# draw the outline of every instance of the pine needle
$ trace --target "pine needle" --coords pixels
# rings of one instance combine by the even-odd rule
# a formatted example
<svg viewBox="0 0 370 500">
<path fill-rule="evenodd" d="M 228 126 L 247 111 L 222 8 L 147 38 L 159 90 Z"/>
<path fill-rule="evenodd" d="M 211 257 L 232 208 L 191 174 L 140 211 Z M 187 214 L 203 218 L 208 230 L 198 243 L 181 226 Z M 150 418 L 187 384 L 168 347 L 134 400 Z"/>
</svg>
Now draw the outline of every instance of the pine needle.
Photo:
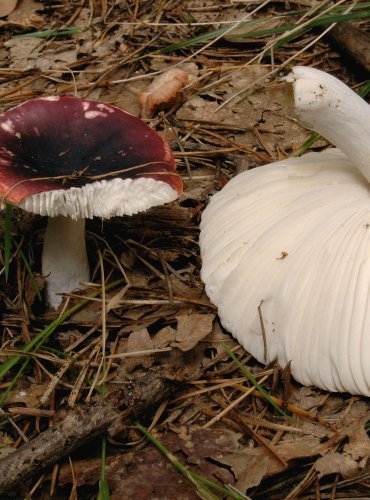
<svg viewBox="0 0 370 500">
<path fill-rule="evenodd" d="M 290 417 L 273 399 L 263 387 L 259 384 L 255 378 L 250 372 L 245 365 L 243 365 L 235 355 L 229 348 L 225 343 L 222 343 L 223 348 L 227 353 L 235 362 L 243 372 L 246 376 L 252 383 L 261 393 L 264 397 L 279 413 L 285 417 Z"/>
</svg>

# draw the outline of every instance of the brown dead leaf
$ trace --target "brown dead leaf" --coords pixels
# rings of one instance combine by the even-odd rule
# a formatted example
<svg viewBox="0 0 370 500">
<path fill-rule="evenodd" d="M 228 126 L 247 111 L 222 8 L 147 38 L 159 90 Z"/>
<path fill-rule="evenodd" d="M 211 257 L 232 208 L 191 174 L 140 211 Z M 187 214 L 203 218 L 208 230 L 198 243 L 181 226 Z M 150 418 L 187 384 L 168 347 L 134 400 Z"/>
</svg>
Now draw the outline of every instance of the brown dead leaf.
<svg viewBox="0 0 370 500">
<path fill-rule="evenodd" d="M 321 476 L 337 473 L 341 475 L 344 479 L 356 476 L 359 472 L 358 467 L 358 463 L 353 460 L 349 455 L 341 453 L 328 453 L 322 457 L 318 458 L 315 464 L 315 470 L 320 473 Z"/>
<path fill-rule="evenodd" d="M 127 341 L 127 353 L 132 353 L 150 350 L 154 349 L 153 342 L 146 328 L 141 330 L 135 331 L 131 333 Z M 139 356 L 125 358 L 125 367 L 127 372 L 132 372 L 136 367 L 141 366 L 147 368 L 151 367 L 153 363 L 153 357 L 150 355 L 143 356 L 137 355 Z"/>
<path fill-rule="evenodd" d="M 200 464 L 205 457 L 214 457 L 218 454 L 228 453 L 239 448 L 239 441 L 242 435 L 226 428 L 220 429 L 200 429 L 183 426 L 179 428 L 176 428 L 176 432 L 170 433 L 166 436 L 166 445 L 170 448 L 172 452 L 183 451 L 188 455 L 188 461 L 195 464 Z"/>
<path fill-rule="evenodd" d="M 40 406 L 40 400 L 48 386 L 47 384 L 35 385 L 31 385 L 24 383 L 17 385 L 15 390 L 8 395 L 7 400 L 7 405 L 16 404 L 23 404 L 29 408 L 36 408 Z"/>
<path fill-rule="evenodd" d="M 71 48 L 64 50 L 58 50 L 58 45 L 50 48 L 50 53 L 42 53 L 44 42 L 43 40 L 36 38 L 27 38 L 18 37 L 10 39 L 3 44 L 9 49 L 12 62 L 9 66 L 25 69 L 33 69 L 38 68 L 42 70 L 58 69 L 65 70 L 65 67 L 72 63 L 76 62 L 77 58 L 77 50 L 71 46 Z"/>
<path fill-rule="evenodd" d="M 138 454 L 132 453 L 106 458 L 106 475 L 110 490 L 112 500 L 117 500 L 137 498 L 148 500 L 163 499 L 193 500 L 197 498 L 192 486 L 156 448 L 147 447 Z M 100 478 L 101 460 L 73 461 L 73 472 L 78 486 L 85 485 L 96 485 Z M 73 482 L 70 464 L 61 467 L 58 478 L 59 484 L 62 486 Z"/>
<path fill-rule="evenodd" d="M 173 342 L 175 341 L 176 335 L 176 330 L 169 326 L 166 326 L 166 327 L 162 329 L 157 333 L 155 335 L 153 338 L 153 342 L 154 348 L 158 349 L 163 348 L 168 346 Z"/>
<path fill-rule="evenodd" d="M 344 425 L 344 430 L 348 435 L 350 444 L 344 445 L 343 452 L 329 453 L 318 459 L 315 464 L 315 469 L 323 476 L 335 473 L 339 473 L 344 479 L 354 477 L 362 473 L 368 466 L 370 458 L 370 441 L 365 429 L 365 424 L 368 418 L 361 420 L 354 425 L 348 427 Z"/>
<path fill-rule="evenodd" d="M 17 0 L 2 0 L 0 4 L 0 17 L 5 17 L 9 15 L 15 9 L 17 4 Z"/>
<path fill-rule="evenodd" d="M 36 12 L 44 10 L 44 5 L 42 3 L 31 0 L 18 0 L 17 8 L 9 15 L 7 21 L 12 24 L 26 28 L 38 28 L 42 26 L 43 18 Z"/>
<path fill-rule="evenodd" d="M 263 479 L 284 471 L 284 467 L 281 462 L 277 460 L 271 455 L 267 453 L 265 449 L 259 447 L 257 448 L 245 448 L 229 454 L 225 454 L 219 458 L 219 461 L 231 467 L 237 479 L 236 487 L 241 491 L 245 491 L 252 487 L 258 486 Z M 325 443 L 321 443 L 319 439 L 312 436 L 302 436 L 289 442 L 287 441 L 275 446 L 271 446 L 272 450 L 280 457 L 287 462 L 298 459 L 308 458 L 323 454 L 333 445 L 329 442 Z"/>
<path fill-rule="evenodd" d="M 364 425 L 370 420 L 370 410 L 366 402 L 361 400 L 356 402 L 351 406 L 351 411 L 348 416 L 346 416 L 343 422 L 343 430 L 347 435 L 349 439 L 349 443 L 345 445 L 343 451 L 345 455 L 347 455 L 358 465 L 358 473 L 370 463 L 370 439 Z"/>
<path fill-rule="evenodd" d="M 144 80 L 137 80 L 124 84 L 119 84 L 111 86 L 104 90 L 104 92 L 101 97 L 102 102 L 106 102 L 118 106 L 136 116 L 140 116 L 141 107 L 138 101 L 138 95 L 146 88 L 146 84 Z M 121 71 L 115 73 L 111 78 L 115 80 L 123 79 L 127 76 L 127 72 Z"/>
<path fill-rule="evenodd" d="M 179 348 L 183 352 L 193 349 L 198 343 L 201 340 L 211 333 L 212 329 L 212 325 L 215 315 L 213 314 L 207 314 L 191 313 L 175 317 L 178 322 L 175 340 L 171 346 Z"/>
<path fill-rule="evenodd" d="M 145 118 L 151 118 L 158 109 L 169 108 L 180 100 L 180 92 L 183 86 L 188 80 L 188 73 L 178 68 L 173 68 L 165 72 L 155 78 L 145 91 L 141 92 L 139 96 L 139 102 L 142 108 L 141 116 Z"/>
<path fill-rule="evenodd" d="M 41 39 L 33 38 L 12 38 L 4 43 L 4 47 L 9 49 L 11 62 L 10 67 L 21 67 L 24 69 L 29 69 L 34 68 L 34 64 L 39 54 L 39 51 L 43 42 Z"/>
<path fill-rule="evenodd" d="M 246 99 L 239 102 L 233 101 L 219 110 L 219 102 L 207 99 L 207 94 L 194 96 L 188 99 L 176 113 L 177 118 L 186 121 L 199 124 L 204 128 L 211 124 L 218 128 L 223 126 L 232 130 L 236 127 L 242 130 L 232 135 L 232 139 L 238 144 L 249 147 L 254 146 L 262 147 L 260 140 L 252 130 L 257 129 L 263 136 L 263 141 L 269 150 L 275 152 L 277 146 L 284 150 L 301 144 L 307 139 L 308 131 L 286 116 L 287 91 L 284 83 L 274 82 L 273 84 L 259 83 L 261 87 Z M 266 65 L 254 64 L 230 74 L 228 81 L 219 84 L 217 88 L 219 96 L 224 100 L 247 88 L 252 88 L 254 83 L 269 73 L 270 67 Z"/>
</svg>

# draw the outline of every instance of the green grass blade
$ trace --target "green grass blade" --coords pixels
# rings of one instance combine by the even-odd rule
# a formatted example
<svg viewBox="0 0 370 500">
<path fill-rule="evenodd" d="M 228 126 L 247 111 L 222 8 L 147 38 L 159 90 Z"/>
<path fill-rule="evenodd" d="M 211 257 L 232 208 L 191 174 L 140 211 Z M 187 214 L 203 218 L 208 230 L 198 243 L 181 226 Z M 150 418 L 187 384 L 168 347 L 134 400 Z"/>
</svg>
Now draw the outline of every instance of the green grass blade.
<svg viewBox="0 0 370 500">
<path fill-rule="evenodd" d="M 301 156 L 305 151 L 311 147 L 319 140 L 320 140 L 321 136 L 318 132 L 314 132 L 310 134 L 310 135 L 299 147 L 296 151 L 295 151 L 293 156 Z"/>
<path fill-rule="evenodd" d="M 33 38 L 48 39 L 53 37 L 64 36 L 71 36 L 81 31 L 80 28 L 74 27 L 70 27 L 72 28 L 60 29 L 48 30 L 38 31 L 27 33 L 19 35 L 15 35 L 13 38 L 17 37 L 28 38 Z"/>
<path fill-rule="evenodd" d="M 109 484 L 106 478 L 106 440 L 105 436 L 102 437 L 101 458 L 101 477 L 99 481 L 99 489 L 98 500 L 110 500 Z"/>
<path fill-rule="evenodd" d="M 245 497 L 242 497 L 232 490 L 211 481 L 189 470 L 152 434 L 143 426 L 139 422 L 135 422 L 135 426 L 140 430 L 151 443 L 155 445 L 158 449 L 174 466 L 179 472 L 191 482 L 200 494 L 201 498 L 212 499 L 219 499 L 209 488 L 211 488 L 227 496 L 236 500 L 245 500 Z"/>
<path fill-rule="evenodd" d="M 5 210 L 5 217 L 3 225 L 4 233 L 4 259 L 5 275 L 6 281 L 8 281 L 10 262 L 10 258 L 11 248 L 13 244 L 17 248 L 17 241 L 12 237 L 11 232 L 12 206 L 7 203 Z M 41 302 L 42 299 L 40 290 L 32 272 L 30 265 L 22 250 L 20 250 L 19 253 L 26 269 L 30 277 L 31 282 L 35 289 L 38 297 Z"/>
<path fill-rule="evenodd" d="M 301 30 L 295 33 L 294 32 L 294 37 L 300 36 L 303 32 L 315 27 L 323 26 L 328 24 L 345 22 L 350 20 L 363 19 L 370 17 L 370 10 L 364 10 L 366 11 L 352 12 L 345 15 L 339 14 L 332 14 L 323 16 L 309 23 Z M 288 32 L 294 29 L 299 28 L 300 24 L 298 23 L 285 26 L 249 32 L 244 34 L 238 34 L 232 35 L 232 33 L 228 34 L 228 39 L 237 38 L 256 38 L 284 33 L 284 32 Z M 293 37 L 289 37 L 290 41 Z"/>
<path fill-rule="evenodd" d="M 232 32 L 230 30 L 230 26 L 226 26 L 191 38 L 187 40 L 170 45 L 159 50 L 158 53 L 165 53 L 170 52 L 184 48 L 195 44 L 199 44 L 218 37 L 228 33 L 228 37 Z M 237 30 L 243 27 L 252 26 L 261 22 L 264 22 L 274 18 L 281 18 L 295 15 L 296 14 L 304 14 L 309 9 L 300 9 L 302 10 L 293 11 L 276 16 L 268 16 L 261 19 L 254 19 L 246 21 L 237 25 Z"/>
<path fill-rule="evenodd" d="M 68 309 L 39 333 L 35 338 L 20 348 L 21 351 L 25 352 L 36 352 L 49 337 L 63 322 L 89 302 L 89 299 L 84 299 Z M 10 369 L 18 363 L 22 356 L 20 355 L 14 355 L 3 363 L 0 367 L 0 381 L 3 379 Z M 122 279 L 106 285 L 105 290 L 108 291 L 123 283 Z M 98 296 L 101 292 L 100 290 L 90 293 L 91 298 Z"/>
<path fill-rule="evenodd" d="M 259 384 L 255 378 L 250 372 L 245 365 L 243 365 L 235 355 L 229 348 L 225 343 L 222 343 L 223 348 L 227 353 L 239 367 L 243 372 L 246 376 L 264 397 L 279 413 L 285 417 L 290 417 L 270 396 L 266 390 Z"/>
<path fill-rule="evenodd" d="M 370 80 L 368 80 L 361 88 L 358 93 L 362 98 L 365 98 L 370 92 Z"/>
<path fill-rule="evenodd" d="M 12 210 L 12 206 L 7 203 L 5 209 L 4 232 L 4 257 L 5 275 L 6 283 L 8 280 L 10 264 L 11 244 L 11 230 Z"/>
<path fill-rule="evenodd" d="M 232 35 L 232 31 L 230 31 L 230 26 L 223 27 L 191 38 L 178 43 L 172 44 L 157 51 L 159 53 L 167 53 L 182 49 L 193 45 L 203 43 L 223 35 L 227 33 L 228 39 L 237 38 L 254 38 L 273 35 L 291 31 L 293 29 L 299 27 L 299 23 L 289 25 L 255 31 L 244 34 L 238 34 Z M 347 6 L 339 6 L 333 9 L 331 13 L 323 16 L 311 22 L 303 29 L 291 36 L 287 33 L 287 38 L 277 43 L 280 45 L 300 35 L 305 31 L 309 30 L 310 28 L 330 24 L 334 22 L 343 22 L 351 20 L 366 18 L 370 16 L 370 11 L 366 10 L 370 7 L 370 2 L 364 2 L 354 6 L 350 13 L 346 14 L 340 14 L 348 8 Z M 309 12 L 307 8 L 276 16 L 269 16 L 258 19 L 254 19 L 241 23 L 237 27 L 238 30 L 244 27 L 250 27 L 254 24 L 264 22 L 274 18 L 281 18 L 296 15 L 300 15 Z M 319 13 L 321 9 L 316 9 L 315 14 Z"/>
</svg>

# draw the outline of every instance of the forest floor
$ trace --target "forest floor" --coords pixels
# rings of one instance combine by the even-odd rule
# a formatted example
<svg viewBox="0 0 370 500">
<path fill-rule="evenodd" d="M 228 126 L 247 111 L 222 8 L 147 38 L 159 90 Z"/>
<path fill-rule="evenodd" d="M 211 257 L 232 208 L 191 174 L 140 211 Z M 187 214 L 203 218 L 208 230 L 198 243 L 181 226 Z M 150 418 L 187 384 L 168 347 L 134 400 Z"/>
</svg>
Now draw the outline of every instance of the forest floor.
<svg viewBox="0 0 370 500">
<path fill-rule="evenodd" d="M 6 478 L 0 498 L 75 499 L 104 498 L 177 499 L 209 498 L 296 499 L 370 498 L 370 408 L 369 399 L 300 386 L 276 365 L 259 365 L 220 325 L 216 309 L 207 298 L 200 277 L 201 262 L 198 244 L 200 216 L 210 197 L 239 172 L 300 153 L 311 134 L 292 117 L 286 83 L 281 79 L 295 65 L 308 65 L 330 72 L 358 91 L 366 81 L 370 64 L 362 38 L 351 48 L 347 29 L 367 33 L 369 11 L 356 2 L 205 0 L 23 0 L 2 2 L 7 14 L 0 18 L 0 112 L 35 97 L 68 94 L 116 105 L 145 120 L 170 143 L 185 187 L 178 201 L 134 216 L 87 222 L 87 244 L 92 276 L 88 289 L 64 298 L 60 311 L 48 310 L 34 285 L 36 281 L 42 295 L 41 254 L 46 218 L 12 210 L 10 264 L 6 266 L 5 215 L 0 236 L 0 302 L 1 360 L 15 360 L 0 380 L 0 476 Z M 155 78 L 173 67 L 183 70 L 187 80 L 174 96 L 143 110 L 138 97 Z M 276 402 L 277 410 L 249 380 L 249 372 Z M 40 335 L 45 339 L 25 352 L 22 347 Z M 318 151 L 328 144 L 321 138 L 309 146 Z M 233 352 L 239 363 L 224 348 Z"/>
</svg>

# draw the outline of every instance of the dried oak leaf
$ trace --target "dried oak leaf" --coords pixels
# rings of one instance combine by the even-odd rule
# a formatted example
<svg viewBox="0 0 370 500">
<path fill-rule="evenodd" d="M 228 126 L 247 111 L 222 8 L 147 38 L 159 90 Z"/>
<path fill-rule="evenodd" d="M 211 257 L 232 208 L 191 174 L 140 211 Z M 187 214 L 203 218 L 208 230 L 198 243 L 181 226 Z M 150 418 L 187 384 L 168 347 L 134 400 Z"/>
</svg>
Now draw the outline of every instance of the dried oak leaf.
<svg viewBox="0 0 370 500">
<path fill-rule="evenodd" d="M 39 384 L 41 385 L 30 384 L 26 382 L 21 382 L 16 385 L 15 389 L 9 395 L 7 399 L 7 405 L 11 405 L 13 404 L 20 405 L 24 405 L 28 408 L 38 408 L 40 405 L 40 401 L 48 386 L 47 384 Z"/>
<path fill-rule="evenodd" d="M 127 353 L 135 353 L 144 351 L 148 351 L 153 349 L 153 342 L 146 328 L 137 331 L 133 331 L 128 338 L 127 345 Z M 150 355 L 138 355 L 134 357 L 129 357 L 125 358 L 125 367 L 127 372 L 132 372 L 136 367 L 141 366 L 147 368 L 151 367 L 153 363 L 153 357 Z"/>
<path fill-rule="evenodd" d="M 241 491 L 245 491 L 253 487 L 258 486 L 263 479 L 284 471 L 284 466 L 271 455 L 262 447 L 246 448 L 232 453 L 226 454 L 218 460 L 231 467 L 237 479 L 236 487 Z M 286 462 L 297 459 L 308 458 L 326 453 L 332 446 L 331 440 L 322 444 L 319 439 L 313 436 L 302 436 L 289 442 L 287 441 L 275 446 L 271 446 L 273 451 Z"/>
<path fill-rule="evenodd" d="M 17 3 L 17 0 L 2 0 L 0 3 L 0 17 L 5 17 L 9 15 L 16 7 Z"/>
<path fill-rule="evenodd" d="M 7 19 L 6 24 L 10 24 L 18 26 L 25 28 L 41 28 L 43 22 L 43 18 L 36 12 L 44 10 L 44 6 L 42 3 L 31 0 L 19 0 L 16 8 L 8 15 Z"/>
<path fill-rule="evenodd" d="M 145 91 L 141 92 L 139 96 L 139 102 L 142 108 L 141 116 L 145 118 L 151 118 L 158 108 L 162 109 L 166 107 L 170 107 L 180 99 L 180 92 L 183 86 L 188 80 L 188 73 L 178 68 L 172 68 L 155 78 Z"/>
<path fill-rule="evenodd" d="M 365 429 L 365 425 L 370 419 L 370 406 L 364 401 L 356 401 L 348 410 L 340 424 L 341 432 L 348 437 L 349 443 L 344 446 L 342 453 L 330 453 L 318 459 L 315 464 L 315 468 L 322 476 L 334 473 L 339 473 L 345 479 L 359 475 L 370 463 L 370 439 Z"/>
<path fill-rule="evenodd" d="M 175 340 L 172 344 L 172 346 L 177 348 L 184 352 L 191 350 L 197 345 L 199 341 L 203 339 L 212 332 L 212 324 L 216 314 L 207 314 L 191 313 L 178 316 L 176 318 L 178 322 Z"/>
<path fill-rule="evenodd" d="M 308 135 L 308 131 L 286 116 L 287 100 L 287 92 L 284 83 L 278 84 L 273 85 L 259 83 L 257 88 L 244 100 L 235 104 L 235 99 L 219 110 L 219 102 L 209 99 L 207 94 L 194 96 L 188 99 L 176 112 L 176 116 L 179 120 L 215 125 L 219 128 L 223 127 L 233 132 L 230 138 L 238 144 L 250 147 L 256 146 L 261 148 L 261 142 L 275 154 L 276 146 L 284 150 L 300 145 L 306 140 Z M 255 82 L 260 82 L 262 77 L 267 76 L 270 68 L 266 65 L 254 64 L 245 68 L 230 73 L 228 81 L 220 83 L 217 87 L 217 95 L 225 100 L 248 88 L 252 88 Z"/>
</svg>

